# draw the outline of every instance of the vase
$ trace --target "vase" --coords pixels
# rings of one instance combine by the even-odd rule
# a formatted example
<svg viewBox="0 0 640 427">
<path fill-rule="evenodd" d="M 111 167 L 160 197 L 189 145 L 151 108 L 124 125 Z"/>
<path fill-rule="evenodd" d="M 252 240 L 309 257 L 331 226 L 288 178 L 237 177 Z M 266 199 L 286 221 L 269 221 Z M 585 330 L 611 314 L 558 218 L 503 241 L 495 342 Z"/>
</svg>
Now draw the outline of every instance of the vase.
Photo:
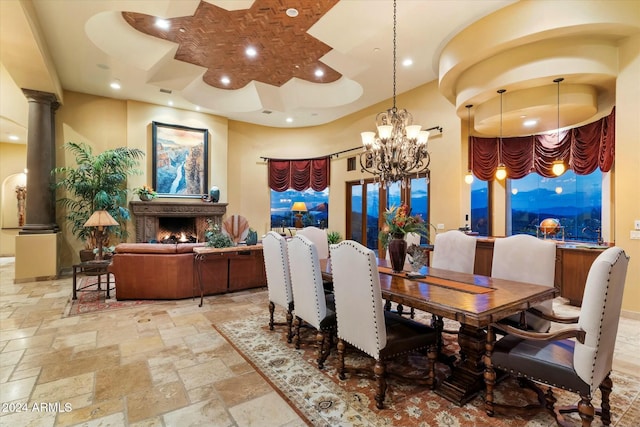
<svg viewBox="0 0 640 427">
<path fill-rule="evenodd" d="M 152 200 L 150 196 L 146 194 L 139 194 L 139 197 L 141 201 L 148 201 Z"/>
<path fill-rule="evenodd" d="M 407 243 L 402 235 L 392 235 L 388 243 L 388 248 L 392 269 L 395 272 L 402 272 L 404 267 L 406 255 L 407 247 Z"/>
<path fill-rule="evenodd" d="M 209 191 L 209 196 L 210 202 L 214 203 L 218 203 L 220 195 L 220 191 L 218 187 L 216 186 L 212 186 Z"/>
<path fill-rule="evenodd" d="M 253 230 L 249 230 L 249 231 L 245 240 L 246 244 L 249 245 L 256 245 L 258 241 L 257 231 Z"/>
</svg>

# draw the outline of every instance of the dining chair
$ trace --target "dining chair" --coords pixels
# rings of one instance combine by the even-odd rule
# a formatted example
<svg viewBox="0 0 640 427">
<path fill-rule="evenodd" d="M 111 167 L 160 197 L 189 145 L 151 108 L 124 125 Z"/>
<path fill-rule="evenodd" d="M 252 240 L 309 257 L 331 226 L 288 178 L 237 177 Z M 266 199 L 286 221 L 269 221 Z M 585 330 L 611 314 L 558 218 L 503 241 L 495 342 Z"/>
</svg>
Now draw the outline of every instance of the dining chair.
<svg viewBox="0 0 640 427">
<path fill-rule="evenodd" d="M 336 322 L 334 298 L 333 294 L 325 294 L 323 284 L 321 269 L 316 245 L 304 235 L 296 234 L 288 243 L 289 262 L 293 295 L 295 303 L 294 317 L 294 336 L 295 347 L 299 350 L 301 341 L 300 330 L 304 322 L 316 330 L 315 342 L 317 346 L 317 359 L 318 367 L 322 369 L 325 361 L 329 354 L 336 328 Z"/>
<path fill-rule="evenodd" d="M 443 233 L 436 234 L 434 242 L 433 255 L 430 267 L 464 273 L 473 274 L 474 272 L 476 245 L 477 239 L 458 230 L 450 230 Z M 441 335 L 442 331 L 449 334 L 456 334 L 459 332 L 452 330 L 444 330 L 444 324 L 442 316 L 433 315 L 433 319 L 432 326 L 439 332 L 437 349 L 440 358 L 447 364 L 452 365 L 455 361 L 455 356 L 442 356 L 443 341 Z"/>
<path fill-rule="evenodd" d="M 313 226 L 307 226 L 297 231 L 295 235 L 302 235 L 306 237 L 316 245 L 317 252 L 319 259 L 327 259 L 329 256 L 329 248 L 326 230 Z"/>
<path fill-rule="evenodd" d="M 435 388 L 436 332 L 428 326 L 383 309 L 382 294 L 376 258 L 373 251 L 354 241 L 346 240 L 330 246 L 337 324 L 339 366 L 338 371 L 340 379 L 346 379 L 345 354 L 347 343 L 375 359 L 373 371 L 376 382 L 376 391 L 375 398 L 377 408 L 382 409 L 387 387 L 386 380 L 386 362 L 406 353 L 415 351 L 427 354 L 427 373 L 410 380 L 426 384 L 431 388 Z M 361 370 L 351 368 L 350 372 Z"/>
<path fill-rule="evenodd" d="M 452 230 L 442 233 L 436 234 L 434 244 L 431 267 L 441 269 L 471 274 L 474 272 L 476 245 L 476 238 L 458 230 Z"/>
<path fill-rule="evenodd" d="M 295 235 L 302 235 L 306 237 L 315 244 L 319 259 L 325 259 L 329 258 L 329 247 L 326 230 L 313 226 L 308 226 L 297 231 Z M 333 283 L 329 280 L 324 280 L 323 285 L 325 292 L 332 293 Z"/>
<path fill-rule="evenodd" d="M 286 310 L 286 323 L 288 327 L 287 336 L 287 342 L 292 343 L 292 328 L 294 304 L 290 275 L 287 244 L 286 239 L 279 234 L 273 231 L 269 231 L 262 239 L 263 251 L 269 301 L 269 310 L 270 316 L 269 325 L 269 329 L 274 331 L 274 320 L 275 304 Z"/>
<path fill-rule="evenodd" d="M 543 285 L 553 287 L 554 283 L 556 258 L 556 245 L 553 241 L 539 239 L 531 235 L 519 234 L 495 239 L 493 253 L 491 277 Z M 550 322 L 527 312 L 524 317 L 517 314 L 509 318 L 513 323 L 540 332 L 547 332 L 550 327 Z M 546 314 L 553 314 L 552 301 L 550 300 L 535 306 L 536 309 Z"/>
<path fill-rule="evenodd" d="M 609 425 L 611 421 L 610 396 L 613 384 L 610 375 L 629 258 L 620 247 L 611 247 L 601 253 L 591 265 L 586 282 L 583 300 L 579 316 L 571 319 L 540 315 L 560 323 L 577 323 L 577 327 L 563 329 L 549 333 L 524 331 L 502 323 L 493 323 L 488 329 L 484 377 L 486 386 L 485 409 L 489 416 L 499 413 L 524 413 L 546 409 L 555 417 L 558 425 L 563 425 L 563 413 L 578 412 L 584 426 L 590 426 L 595 414 L 600 415 L 603 425 Z M 525 378 L 523 385 L 535 389 L 539 405 L 529 405 L 525 407 L 515 407 L 495 402 L 494 393 L 496 378 L 496 368 Z M 580 400 L 576 407 L 555 408 L 556 399 L 552 387 L 560 388 L 579 394 Z M 591 402 L 592 396 L 598 387 L 601 393 L 601 409 L 595 410 Z M 495 329 L 504 330 L 507 334 L 495 342 Z M 550 386 L 545 394 L 536 383 Z"/>
</svg>

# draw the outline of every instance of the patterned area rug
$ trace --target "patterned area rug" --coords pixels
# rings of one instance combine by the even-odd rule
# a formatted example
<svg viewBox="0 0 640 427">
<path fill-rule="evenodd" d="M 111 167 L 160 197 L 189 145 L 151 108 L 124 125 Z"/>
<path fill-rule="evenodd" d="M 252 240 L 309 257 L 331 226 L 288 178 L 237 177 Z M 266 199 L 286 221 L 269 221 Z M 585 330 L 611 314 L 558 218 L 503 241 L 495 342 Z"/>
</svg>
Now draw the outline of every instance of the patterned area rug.
<svg viewBox="0 0 640 427">
<path fill-rule="evenodd" d="M 425 426 L 556 426 L 555 420 L 545 412 L 539 412 L 529 417 L 505 416 L 487 417 L 483 409 L 483 399 L 479 396 L 461 408 L 425 387 L 389 377 L 384 410 L 375 409 L 375 385 L 373 379 L 365 376 L 348 376 L 343 382 L 337 378 L 336 351 L 334 347 L 323 371 L 318 370 L 312 347 L 306 343 L 298 350 L 286 342 L 285 327 L 281 326 L 272 331 L 268 329 L 268 314 L 264 313 L 241 320 L 225 322 L 216 326 L 220 332 L 289 402 L 312 426 Z M 640 388 L 640 378 L 624 377 L 612 373 L 614 388 L 611 396 L 612 426 L 637 426 L 640 415 L 638 392 Z M 509 378 L 498 384 L 495 393 L 496 401 L 521 405 L 536 401 L 533 393 L 518 386 L 516 380 Z M 388 365 L 388 371 L 421 373 L 426 365 L 420 355 L 413 355 Z M 348 366 L 364 366 L 371 363 L 371 359 L 351 348 L 346 355 Z M 577 395 L 560 390 L 554 389 L 559 405 L 571 405 L 577 403 Z M 447 353 L 456 353 L 457 347 L 454 335 L 445 335 Z M 437 381 L 442 381 L 448 374 L 450 368 L 438 363 Z M 581 425 L 578 416 L 570 415 L 574 425 Z M 446 323 L 445 329 L 456 328 L 456 323 Z M 598 391 L 592 403 L 597 406 L 600 398 Z M 427 321 L 426 313 L 418 313 L 417 317 Z M 600 419 L 596 418 L 592 426 L 602 426 Z M 309 330 L 306 339 L 312 338 Z"/>
<path fill-rule="evenodd" d="M 159 301 L 151 300 L 129 300 L 117 301 L 115 297 L 115 285 L 112 277 L 110 294 L 110 298 L 106 299 L 106 276 L 103 275 L 100 292 L 98 289 L 98 280 L 97 276 L 87 276 L 79 278 L 77 287 L 82 290 L 77 292 L 77 300 L 70 299 L 70 303 L 65 312 L 65 316 L 71 316 L 102 311 L 127 308 L 156 303 Z"/>
</svg>

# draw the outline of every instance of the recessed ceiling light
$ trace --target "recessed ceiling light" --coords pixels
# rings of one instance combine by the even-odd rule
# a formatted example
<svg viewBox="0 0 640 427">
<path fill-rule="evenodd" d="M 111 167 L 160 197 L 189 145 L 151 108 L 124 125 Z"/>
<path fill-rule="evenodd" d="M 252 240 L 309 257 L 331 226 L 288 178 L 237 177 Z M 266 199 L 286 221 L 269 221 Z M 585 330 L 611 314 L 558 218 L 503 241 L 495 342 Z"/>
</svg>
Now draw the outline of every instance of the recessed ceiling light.
<svg viewBox="0 0 640 427">
<path fill-rule="evenodd" d="M 317 69 L 314 74 L 315 74 L 316 77 L 322 77 L 324 74 L 323 70 L 319 69 Z"/>
<path fill-rule="evenodd" d="M 248 47 L 245 51 L 246 55 L 250 57 L 254 57 L 258 54 L 257 53 L 256 49 L 252 47 Z"/>
<path fill-rule="evenodd" d="M 168 20 L 157 18 L 155 22 L 155 26 L 164 30 L 168 30 L 170 28 L 170 24 Z"/>
<path fill-rule="evenodd" d="M 537 124 L 537 120 L 531 119 L 523 122 L 523 125 L 526 127 L 531 127 L 536 125 Z"/>
<path fill-rule="evenodd" d="M 197 106 L 195 107 L 196 111 L 200 111 L 201 107 L 199 106 Z"/>
<path fill-rule="evenodd" d="M 297 9 L 293 8 L 288 8 L 286 11 L 286 15 L 290 17 L 297 17 L 299 13 Z"/>
<path fill-rule="evenodd" d="M 225 76 L 223 76 L 220 80 L 222 84 L 226 85 L 230 84 L 230 80 L 229 77 Z"/>
<path fill-rule="evenodd" d="M 112 82 L 111 81 L 110 87 L 113 89 L 117 90 L 121 89 L 121 85 L 119 80 L 117 79 Z"/>
<path fill-rule="evenodd" d="M 402 65 L 406 67 L 413 65 L 413 60 L 410 58 L 406 58 L 408 59 L 403 60 Z"/>
<path fill-rule="evenodd" d="M 15 141 L 19 140 L 19 137 L 15 135 L 9 135 L 9 140 Z"/>
<path fill-rule="evenodd" d="M 287 123 L 291 123 L 293 122 L 293 118 L 289 117 L 287 117 L 286 120 Z"/>
<path fill-rule="evenodd" d="M 173 101 L 169 100 L 168 103 L 169 106 L 173 106 Z"/>
</svg>

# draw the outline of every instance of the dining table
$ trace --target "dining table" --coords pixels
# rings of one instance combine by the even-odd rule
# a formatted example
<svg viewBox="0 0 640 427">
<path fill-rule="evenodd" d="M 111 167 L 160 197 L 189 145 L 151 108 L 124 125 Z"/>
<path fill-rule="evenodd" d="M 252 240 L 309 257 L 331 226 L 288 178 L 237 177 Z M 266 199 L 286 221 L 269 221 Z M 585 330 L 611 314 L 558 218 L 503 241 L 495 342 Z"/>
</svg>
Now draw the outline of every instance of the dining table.
<svg viewBox="0 0 640 427">
<path fill-rule="evenodd" d="M 460 325 L 457 336 L 460 349 L 457 362 L 452 365 L 450 374 L 436 388 L 436 393 L 461 407 L 472 399 L 484 388 L 484 358 L 487 326 L 509 316 L 523 311 L 559 294 L 559 290 L 554 287 L 502 279 L 435 268 L 425 266 L 415 275 L 408 271 L 394 272 L 388 261 L 378 258 L 378 268 L 382 297 L 389 301 L 426 312 L 436 316 L 457 321 Z M 320 261 L 324 279 L 332 280 L 330 258 Z"/>
</svg>

